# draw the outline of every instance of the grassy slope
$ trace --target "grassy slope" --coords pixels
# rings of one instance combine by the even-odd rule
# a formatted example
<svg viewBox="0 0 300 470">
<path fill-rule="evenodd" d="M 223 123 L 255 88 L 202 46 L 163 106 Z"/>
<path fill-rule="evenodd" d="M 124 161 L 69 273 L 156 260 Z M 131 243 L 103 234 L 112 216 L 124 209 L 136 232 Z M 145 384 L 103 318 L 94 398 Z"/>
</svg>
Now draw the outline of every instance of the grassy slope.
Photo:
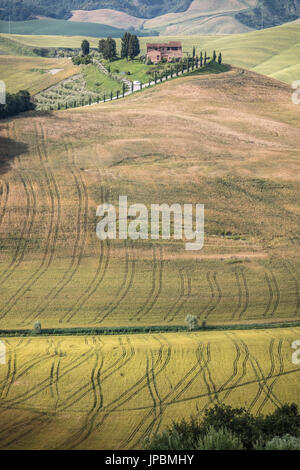
<svg viewBox="0 0 300 470">
<path fill-rule="evenodd" d="M 27 339 L 11 338 L 7 341 L 7 353 L 9 358 L 15 358 L 16 367 L 10 370 L 8 364 L 0 367 L 1 403 L 0 421 L 1 425 L 0 449 L 140 449 L 145 438 L 156 432 L 161 431 L 174 420 L 193 415 L 200 416 L 205 408 L 221 402 L 235 406 L 243 406 L 253 413 L 270 413 L 281 403 L 295 402 L 300 406 L 299 381 L 299 366 L 292 364 L 292 342 L 299 338 L 300 332 L 298 328 L 293 330 L 281 330 L 225 333 L 219 332 L 87 338 L 32 338 L 30 344 Z"/>
<path fill-rule="evenodd" d="M 160 37 L 159 41 L 167 41 L 173 39 L 178 39 L 182 41 L 184 51 L 191 53 L 194 44 L 197 49 L 197 54 L 201 50 L 207 50 L 210 54 L 213 49 L 221 50 L 223 54 L 225 62 L 238 66 L 244 67 L 273 77 L 288 83 L 298 79 L 300 74 L 300 67 L 298 59 L 298 53 L 300 41 L 300 24 L 291 24 L 273 28 L 239 35 L 221 36 L 176 36 Z M 14 35 L 12 38 L 23 44 L 32 46 L 49 47 L 80 47 L 82 37 L 72 37 L 72 38 L 52 36 L 53 37 L 43 36 L 18 36 Z M 157 38 L 139 38 L 144 53 L 146 42 L 157 41 Z M 90 38 L 92 47 L 97 47 L 98 40 L 94 38 Z M 118 40 L 118 45 L 120 48 L 120 40 Z"/>
<path fill-rule="evenodd" d="M 78 73 L 78 68 L 74 66 L 70 60 L 66 59 L 57 59 L 34 57 L 25 57 L 2 55 L 0 62 L 0 78 L 5 81 L 8 91 L 13 93 L 18 91 L 21 89 L 27 89 L 30 93 L 35 94 L 48 87 L 77 73 Z M 53 75 L 49 71 L 53 69 L 60 69 L 62 70 Z"/>
<path fill-rule="evenodd" d="M 124 34 L 125 30 L 101 24 L 89 23 L 73 22 L 61 20 L 47 19 L 41 20 L 33 20 L 17 22 L 11 22 L 9 31 L 9 23 L 5 21 L 0 21 L 0 32 L 5 33 L 20 34 L 29 35 L 33 34 L 46 35 L 87 35 L 96 37 L 105 36 L 121 37 Z"/>
<path fill-rule="evenodd" d="M 252 73 L 233 70 L 222 76 L 193 76 L 181 78 L 113 103 L 29 118 L 24 116 L 1 125 L 2 155 L 8 155 L 7 169 L 2 178 L 1 219 L 1 328 L 24 328 L 32 325 L 35 318 L 40 318 L 44 327 L 66 327 L 104 325 L 182 324 L 187 313 L 193 313 L 214 323 L 288 319 L 299 319 L 299 205 L 300 193 L 297 175 L 299 171 L 299 109 L 290 101 L 290 87 Z M 140 202 L 150 205 L 155 202 L 205 203 L 206 207 L 205 248 L 199 253 L 186 253 L 182 242 L 99 242 L 95 234 L 97 206 L 104 200 L 116 204 L 119 194 L 128 194 L 129 203 Z"/>
<path fill-rule="evenodd" d="M 86 81 L 87 89 L 92 90 L 90 91 L 101 93 L 101 94 L 106 93 L 107 98 L 111 91 L 114 95 L 119 89 L 120 93 L 123 88 L 121 84 L 102 73 L 99 70 L 95 65 L 91 64 L 82 68 L 84 77 Z"/>
</svg>

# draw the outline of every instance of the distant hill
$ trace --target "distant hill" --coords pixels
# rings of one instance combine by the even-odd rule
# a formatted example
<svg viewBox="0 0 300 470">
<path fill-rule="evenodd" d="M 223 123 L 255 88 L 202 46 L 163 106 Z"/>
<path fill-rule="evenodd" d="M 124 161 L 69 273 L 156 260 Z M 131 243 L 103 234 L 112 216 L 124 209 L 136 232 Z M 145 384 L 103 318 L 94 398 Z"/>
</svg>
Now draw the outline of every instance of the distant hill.
<svg viewBox="0 0 300 470">
<path fill-rule="evenodd" d="M 96 24 L 120 30 L 137 30 L 142 31 L 139 35 L 150 34 L 155 31 L 161 35 L 230 34 L 237 34 L 272 27 L 296 20 L 300 17 L 300 0 L 125 0 L 121 2 L 116 0 L 0 0 L 0 20 L 6 21 L 10 18 L 12 22 L 33 21 L 37 22 L 20 27 L 13 25 L 15 34 L 20 29 L 24 28 L 32 34 L 42 34 L 36 31 L 44 29 L 37 21 L 44 20 L 65 20 L 78 24 L 83 23 Z M 57 23 L 55 32 L 45 23 L 47 34 L 65 34 L 64 28 L 67 28 L 67 34 L 85 34 L 85 28 L 66 26 L 62 23 Z M 112 30 L 110 34 L 119 37 L 120 31 Z M 4 32 L 9 31 L 3 23 Z M 77 30 L 73 33 L 69 33 L 73 28 Z"/>
<path fill-rule="evenodd" d="M 242 23 L 254 29 L 262 29 L 271 27 L 295 20 L 300 17 L 300 0 L 258 0 L 257 5 L 255 8 L 248 11 L 239 13 L 236 15 L 236 19 Z"/>
<path fill-rule="evenodd" d="M 0 20 L 0 33 L 7 33 L 25 35 L 57 35 L 76 36 L 105 37 L 111 36 L 115 38 L 119 38 L 123 36 L 126 31 L 125 29 L 117 28 L 104 24 L 77 22 L 72 22 L 64 20 L 46 19 L 39 19 L 35 20 L 9 22 Z M 156 35 L 154 31 L 137 31 L 133 29 L 130 30 L 140 36 Z"/>
<path fill-rule="evenodd" d="M 42 15 L 59 19 L 69 19 L 72 15 L 72 10 L 83 9 L 81 10 L 112 9 L 124 12 L 137 17 L 144 18 L 152 18 L 165 13 L 185 11 L 189 7 L 193 0 L 123 0 L 121 3 L 120 0 L 50 0 L 0 0 L 0 19 L 7 21 L 10 13 L 11 19 L 15 21 L 31 19 L 38 15 Z"/>
</svg>

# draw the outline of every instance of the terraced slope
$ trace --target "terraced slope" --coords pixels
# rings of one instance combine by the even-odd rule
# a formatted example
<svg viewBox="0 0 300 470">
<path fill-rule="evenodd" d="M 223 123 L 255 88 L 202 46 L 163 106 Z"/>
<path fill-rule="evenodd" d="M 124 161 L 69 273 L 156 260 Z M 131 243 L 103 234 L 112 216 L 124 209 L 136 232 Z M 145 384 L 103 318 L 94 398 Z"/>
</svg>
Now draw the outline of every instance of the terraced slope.
<svg viewBox="0 0 300 470">
<path fill-rule="evenodd" d="M 233 69 L 224 75 L 192 76 L 175 80 L 119 101 L 69 111 L 27 115 L 1 123 L 1 154 L 0 245 L 1 249 L 0 328 L 27 328 L 38 318 L 44 327 L 183 324 L 187 312 L 213 323 L 267 321 L 300 318 L 299 257 L 299 108 L 292 104 L 289 86 L 248 71 Z M 205 203 L 205 248 L 199 252 L 186 252 L 182 241 L 99 241 L 96 235 L 96 207 L 103 202 L 118 204 L 119 195 L 127 195 L 129 204 L 178 203 Z"/>
<path fill-rule="evenodd" d="M 223 332 L 124 336 L 114 337 L 20 338 L 4 339 L 7 347 L 7 366 L 0 365 L 0 449 L 140 449 L 145 439 L 163 430 L 172 420 L 193 415 L 199 416 L 210 406 L 221 403 L 244 407 L 254 414 L 268 413 L 284 403 L 300 403 L 299 380 L 299 366 L 292 363 L 292 342 L 299 338 L 300 332 L 299 328 L 293 329 L 240 332 L 224 334 Z"/>
</svg>

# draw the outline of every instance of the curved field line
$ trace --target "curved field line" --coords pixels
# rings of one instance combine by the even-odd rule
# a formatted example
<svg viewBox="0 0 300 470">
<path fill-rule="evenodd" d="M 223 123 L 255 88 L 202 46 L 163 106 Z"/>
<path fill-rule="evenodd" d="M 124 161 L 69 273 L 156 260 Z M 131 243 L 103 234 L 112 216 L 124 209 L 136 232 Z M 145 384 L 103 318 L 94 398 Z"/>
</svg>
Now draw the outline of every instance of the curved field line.
<svg viewBox="0 0 300 470">
<path fill-rule="evenodd" d="M 178 297 L 172 305 L 164 317 L 163 320 L 167 320 L 168 318 L 176 308 L 178 304 L 184 295 L 185 288 L 184 287 L 184 278 L 182 274 L 182 269 L 178 269 L 178 271 L 180 282 L 180 292 Z"/>
<path fill-rule="evenodd" d="M 110 247 L 109 240 L 106 240 L 106 243 L 99 239 L 100 245 L 100 254 L 97 269 L 95 274 L 92 280 L 83 293 L 74 303 L 71 307 L 66 318 L 66 322 L 70 322 L 73 318 L 93 295 L 97 290 L 101 284 L 106 274 L 109 265 L 110 255 Z M 101 186 L 101 200 L 104 204 L 103 189 Z M 106 260 L 102 270 L 102 266 L 104 261 L 104 255 Z M 105 244 L 106 246 L 106 257 L 105 255 Z"/>
<path fill-rule="evenodd" d="M 58 384 L 59 378 L 59 374 L 61 362 L 61 358 L 57 356 L 59 356 L 60 352 L 58 350 L 59 344 L 60 346 L 61 341 L 57 341 L 57 347 L 51 338 L 51 343 L 48 339 L 49 343 L 49 351 L 51 346 L 54 350 L 53 355 L 53 361 L 51 365 L 50 372 L 50 392 L 52 397 L 55 401 L 55 409 L 57 408 L 59 401 L 60 398 Z"/>
<path fill-rule="evenodd" d="M 26 419 L 19 423 L 12 426 L 10 433 L 8 429 L 6 431 L 9 437 L 10 434 L 14 434 L 13 438 L 7 442 L 7 441 L 0 446 L 4 449 L 7 449 L 10 445 L 14 444 L 20 440 L 27 436 L 32 432 L 36 432 L 36 429 L 39 429 L 39 433 L 42 428 L 49 424 L 52 418 L 48 416 L 48 413 L 40 412 L 40 416 L 29 419 L 31 420 Z M 16 430 L 20 427 L 21 434 L 15 437 Z M 31 426 L 29 430 L 24 431 L 24 426 Z"/>
<path fill-rule="evenodd" d="M 110 413 L 120 409 L 120 406 L 129 401 L 144 389 L 147 388 L 147 372 L 135 383 L 126 390 L 117 398 L 104 407 L 104 410 L 109 408 L 106 414 L 102 418 L 100 423 L 96 427 L 97 431 L 101 428 L 108 417 Z M 161 373 L 165 368 L 169 362 L 171 357 L 171 348 L 168 342 L 167 345 L 168 345 L 165 358 L 163 361 L 163 355 L 164 345 L 155 335 L 151 336 L 161 344 L 158 350 L 158 356 L 154 364 L 152 364 L 152 368 L 153 372 L 157 370 L 157 375 Z M 110 408 L 112 404 L 115 407 Z M 160 365 L 161 361 L 162 363 L 161 367 Z M 151 381 L 151 377 L 148 379 Z"/>
<path fill-rule="evenodd" d="M 4 183 L 4 180 L 2 184 L 1 199 L 1 203 L 3 198 L 3 192 L 4 194 L 4 200 L 0 213 L 0 227 L 2 223 L 6 213 L 10 190 L 9 182 L 5 181 Z M 9 123 L 7 123 L 6 128 L 8 137 L 9 139 Z M 3 187 L 5 188 L 3 191 Z"/>
<path fill-rule="evenodd" d="M 247 310 L 249 306 L 249 292 L 247 284 L 247 282 L 245 274 L 243 270 L 240 271 L 243 282 L 243 284 L 245 292 L 245 304 L 243 308 L 240 313 L 239 318 L 240 319 L 243 317 Z"/>
<path fill-rule="evenodd" d="M 163 268 L 162 249 L 163 248 L 159 247 L 160 257 L 160 266 L 158 271 L 158 264 L 156 256 L 156 252 L 155 245 L 153 245 L 153 259 L 154 265 L 153 263 L 152 280 L 152 285 L 149 293 L 143 305 L 139 309 L 138 311 L 131 316 L 130 321 L 134 319 L 140 320 L 143 315 L 149 313 L 157 301 L 162 289 L 162 278 Z M 158 288 L 157 285 L 157 275 L 158 277 Z"/>
<path fill-rule="evenodd" d="M 168 319 L 168 323 L 169 322 L 173 321 L 175 317 L 179 314 L 184 304 L 189 298 L 191 294 L 191 279 L 188 273 L 187 276 L 187 292 L 185 292 L 185 283 L 184 274 L 182 269 L 178 269 L 181 282 L 181 287 L 180 294 L 178 298 L 172 306 L 168 313 L 167 314 L 164 318 L 164 320 Z"/>
<path fill-rule="evenodd" d="M 120 443 L 119 447 L 122 448 L 126 447 L 134 438 L 136 435 L 145 424 L 147 424 L 147 420 L 152 418 L 153 413 L 155 414 L 155 418 L 151 420 L 150 424 L 147 427 L 143 434 L 138 440 L 139 441 L 147 434 L 152 430 L 157 420 L 161 422 L 163 410 L 163 402 L 158 394 L 158 399 L 160 403 L 159 408 L 159 414 L 157 415 L 156 411 L 156 407 L 150 407 L 149 411 L 145 414 L 126 439 Z M 146 383 L 140 390 L 145 387 L 145 386 L 149 388 L 156 378 L 166 367 L 170 360 L 171 356 L 171 349 L 169 344 L 164 337 L 162 338 L 168 343 L 167 353 L 165 358 L 162 362 L 162 356 L 163 355 L 159 356 L 159 360 L 154 363 L 153 360 L 151 369 L 147 371 L 147 366 L 145 375 L 146 379 Z M 161 344 L 163 349 L 163 345 L 159 338 L 154 335 L 153 337 Z M 156 399 L 153 394 L 154 403 L 157 403 Z M 158 369 L 159 362 L 163 363 Z M 161 347 L 158 351 L 162 351 Z"/>
<path fill-rule="evenodd" d="M 104 321 L 110 314 L 116 310 L 128 294 L 133 285 L 135 274 L 135 270 L 136 258 L 133 257 L 133 243 L 131 242 L 132 259 L 130 261 L 129 257 L 128 246 L 125 240 L 126 253 L 125 266 L 124 278 L 122 283 L 116 296 L 116 300 L 108 309 L 103 315 L 101 312 L 101 319 L 98 315 L 94 320 L 94 322 L 96 321 L 100 323 Z M 131 266 L 131 269 L 128 267 Z M 129 273 L 130 270 L 130 275 Z"/>
<path fill-rule="evenodd" d="M 100 358 L 98 349 L 96 349 L 94 344 L 93 348 L 95 357 L 95 362 L 92 368 L 90 380 L 91 388 L 92 393 L 93 391 L 93 399 L 91 408 L 88 412 L 86 416 L 85 421 L 82 427 L 69 438 L 66 439 L 59 447 L 66 449 L 72 449 L 87 439 L 93 429 L 94 423 L 98 413 L 98 409 L 102 408 L 103 400 L 102 390 L 100 382 L 100 376 L 104 361 L 102 353 Z"/>
<path fill-rule="evenodd" d="M 254 398 L 248 409 L 249 412 L 257 402 L 262 392 L 264 392 L 267 398 L 273 402 L 276 407 L 283 405 L 278 398 L 277 398 L 272 390 L 267 383 L 271 377 L 270 373 L 266 378 L 256 358 L 249 352 L 251 366 L 257 379 L 257 381 L 259 388 L 257 394 Z M 248 347 L 241 338 L 240 340 L 243 345 L 245 349 L 248 350 Z M 258 376 L 260 372 L 261 377 Z"/>
<path fill-rule="evenodd" d="M 270 270 L 271 278 L 273 283 L 275 294 L 275 300 L 274 305 L 272 309 L 272 311 L 270 315 L 272 317 L 274 316 L 278 308 L 280 302 L 280 298 L 281 296 L 279 287 L 275 276 L 273 272 L 273 271 Z"/>
<path fill-rule="evenodd" d="M 165 395 L 161 401 L 161 409 L 162 409 L 160 417 L 161 418 L 166 409 L 170 404 L 175 402 L 191 385 L 201 373 L 207 366 L 210 359 L 208 357 L 205 365 L 199 367 L 199 362 L 197 357 L 197 362 L 184 376 L 167 395 Z M 141 436 L 139 436 L 135 442 L 130 446 L 130 450 L 134 449 L 139 443 L 147 437 L 152 430 L 154 425 L 158 418 L 154 416 L 152 418 L 153 412 L 153 408 L 151 408 L 147 414 L 140 423 L 128 437 L 126 441 L 121 443 L 121 448 L 126 447 L 134 438 L 137 433 L 145 423 L 148 418 L 152 419 L 143 432 Z M 198 352 L 202 347 L 201 342 L 196 351 L 196 357 Z M 207 352 L 210 346 L 208 343 L 207 348 Z"/>
<path fill-rule="evenodd" d="M 236 269 L 234 273 L 235 274 L 235 278 L 238 290 L 238 304 L 233 312 L 231 319 L 233 320 L 234 319 L 236 314 L 239 312 L 242 305 L 242 303 L 243 295 L 239 277 L 239 273 L 237 269 Z"/>
<path fill-rule="evenodd" d="M 26 199 L 26 210 L 24 223 L 19 235 L 19 240 L 12 259 L 8 267 L 1 273 L 0 280 L 2 285 L 9 279 L 24 259 L 25 253 L 28 245 L 36 214 L 37 201 L 35 192 L 33 188 L 31 180 L 29 176 L 25 177 L 25 173 L 18 168 L 16 172 L 24 188 Z M 16 141 L 16 134 L 15 125 L 14 121 L 10 127 L 8 124 L 8 137 L 13 137 Z M 19 155 L 16 159 L 19 165 L 21 164 Z"/>
<path fill-rule="evenodd" d="M 220 288 L 220 286 L 217 280 L 217 274 L 215 271 L 213 274 L 213 280 L 215 287 L 213 287 L 213 285 L 211 281 L 210 282 L 210 287 L 212 292 L 212 305 L 210 305 L 206 313 L 205 317 L 208 318 L 211 313 L 215 310 L 221 301 L 222 297 L 222 292 Z"/>
<path fill-rule="evenodd" d="M 299 315 L 300 305 L 300 291 L 298 278 L 298 274 L 295 268 L 291 262 L 289 260 L 285 259 L 284 261 L 283 259 L 283 264 L 287 271 L 288 271 L 294 282 L 295 287 L 296 299 L 296 309 L 294 315 L 294 316 L 298 316 Z"/>
<path fill-rule="evenodd" d="M 51 211 L 50 220 L 46 243 L 46 247 L 40 265 L 30 276 L 17 290 L 11 297 L 7 303 L 0 316 L 0 320 L 4 318 L 23 297 L 27 289 L 31 288 L 46 271 L 52 262 L 54 257 L 56 243 L 59 226 L 60 216 L 60 200 L 59 195 L 54 177 L 52 173 L 45 164 L 47 160 L 47 154 L 46 156 L 39 144 L 37 147 L 39 156 L 46 178 L 46 182 L 51 201 Z M 53 192 L 52 185 L 54 185 L 54 190 Z M 54 195 L 56 191 L 56 199 Z M 56 205 L 56 201 L 57 199 L 57 208 Z"/>
<path fill-rule="evenodd" d="M 131 321 L 137 317 L 141 312 L 142 314 L 145 308 L 146 308 L 152 297 L 155 290 L 156 277 L 157 265 L 156 255 L 155 246 L 153 246 L 153 262 L 152 281 L 152 285 L 149 293 L 147 298 L 144 303 L 137 312 L 130 317 L 130 321 Z"/>
<path fill-rule="evenodd" d="M 2 223 L 6 213 L 7 207 L 10 191 L 10 187 L 8 182 L 4 182 L 6 183 L 3 183 L 2 187 L 4 186 L 5 189 L 4 194 L 4 200 L 3 205 L 1 209 L 0 216 L 0 226 Z M 3 193 L 3 189 L 1 195 L 1 199 L 2 201 Z"/>
<path fill-rule="evenodd" d="M 240 383 L 246 375 L 247 371 L 247 365 L 250 355 L 249 351 L 244 348 L 245 354 L 245 356 L 242 365 L 242 374 L 241 374 L 230 388 L 227 387 L 228 384 L 225 384 L 221 391 L 226 390 L 226 392 L 223 398 L 224 400 L 227 399 L 230 394 Z M 230 334 L 230 337 L 234 344 L 236 348 L 236 349 L 240 351 L 240 348 L 236 340 Z"/>
<path fill-rule="evenodd" d="M 127 344 L 129 348 L 129 354 L 128 354 L 124 345 L 123 344 L 122 339 L 119 339 L 120 345 L 122 349 L 122 353 L 120 357 L 112 364 L 108 367 L 102 371 L 102 378 L 101 383 L 108 379 L 111 375 L 115 374 L 118 370 L 122 369 L 125 365 L 131 361 L 135 354 L 134 349 L 131 344 L 129 338 L 127 338 Z M 91 383 L 87 382 L 65 399 L 60 405 L 59 411 L 64 411 L 72 406 L 77 403 L 89 393 L 92 391 Z"/>
<path fill-rule="evenodd" d="M 81 262 L 84 250 L 87 233 L 88 202 L 87 190 L 80 172 L 77 168 L 75 162 L 73 149 L 71 145 L 64 144 L 68 154 L 72 156 L 70 159 L 71 163 L 70 170 L 74 179 L 78 195 L 79 201 L 77 216 L 76 236 L 73 249 L 72 257 L 70 265 L 64 274 L 62 279 L 57 282 L 56 284 L 44 298 L 43 300 L 37 308 L 38 312 L 35 316 L 31 316 L 31 321 L 39 317 L 42 317 L 44 313 L 49 306 L 58 296 L 72 280 Z M 83 236 L 81 233 L 81 221 L 83 218 Z M 64 320 L 65 313 L 59 320 L 60 323 Z M 79 173 L 79 179 L 77 176 Z"/>
<path fill-rule="evenodd" d="M 215 294 L 212 283 L 210 277 L 211 274 L 210 271 L 206 273 L 206 277 L 209 287 L 211 293 L 211 297 L 209 301 L 205 307 L 204 308 L 203 312 L 199 316 L 200 318 L 203 314 L 204 318 L 206 313 L 210 309 L 212 304 L 213 304 L 215 296 Z"/>
<path fill-rule="evenodd" d="M 284 366 L 282 358 L 282 345 L 283 341 L 281 339 L 278 344 L 278 348 L 277 348 L 280 366 L 278 374 L 279 374 L 279 376 L 275 377 L 272 383 L 271 383 L 269 387 L 271 391 L 271 393 L 273 389 L 280 376 L 284 370 Z M 273 347 L 271 351 L 270 349 L 270 354 L 272 365 L 271 370 L 269 376 L 273 376 L 275 368 L 275 364 L 273 352 Z M 257 415 L 259 415 L 266 404 L 268 400 L 268 399 L 267 395 L 264 400 L 261 404 L 257 411 Z M 270 347 L 271 349 L 271 344 L 272 342 L 271 340 Z"/>
<path fill-rule="evenodd" d="M 273 291 L 270 279 L 267 272 L 266 274 L 265 272 L 265 279 L 268 287 L 269 293 L 269 298 L 268 303 L 263 314 L 263 317 L 266 317 L 269 312 L 271 308 L 272 303 L 274 294 L 273 295 Z"/>
<path fill-rule="evenodd" d="M 15 399 L 3 401 L 3 405 L 10 407 L 23 403 L 29 399 L 37 395 L 47 389 L 50 385 L 50 378 L 49 376 L 45 379 L 44 379 L 33 387 L 23 392 L 18 396 Z M 60 380 L 65 376 L 79 367 L 83 364 L 87 362 L 93 355 L 90 350 L 84 353 L 70 366 L 65 366 L 64 370 L 62 367 L 60 374 Z"/>
</svg>

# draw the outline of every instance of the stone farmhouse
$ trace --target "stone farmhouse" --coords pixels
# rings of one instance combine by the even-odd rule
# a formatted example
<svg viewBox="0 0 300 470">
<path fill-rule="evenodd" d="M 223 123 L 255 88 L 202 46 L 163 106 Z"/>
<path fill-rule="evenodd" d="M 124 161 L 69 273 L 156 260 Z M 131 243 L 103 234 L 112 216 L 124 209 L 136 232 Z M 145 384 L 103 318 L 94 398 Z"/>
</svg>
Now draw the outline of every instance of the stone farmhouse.
<svg viewBox="0 0 300 470">
<path fill-rule="evenodd" d="M 147 59 L 150 59 L 153 63 L 157 63 L 164 59 L 165 59 L 169 62 L 173 60 L 178 60 L 182 59 L 184 55 L 182 51 L 182 46 L 181 42 L 177 41 L 172 41 L 168 43 L 147 43 Z"/>
</svg>

